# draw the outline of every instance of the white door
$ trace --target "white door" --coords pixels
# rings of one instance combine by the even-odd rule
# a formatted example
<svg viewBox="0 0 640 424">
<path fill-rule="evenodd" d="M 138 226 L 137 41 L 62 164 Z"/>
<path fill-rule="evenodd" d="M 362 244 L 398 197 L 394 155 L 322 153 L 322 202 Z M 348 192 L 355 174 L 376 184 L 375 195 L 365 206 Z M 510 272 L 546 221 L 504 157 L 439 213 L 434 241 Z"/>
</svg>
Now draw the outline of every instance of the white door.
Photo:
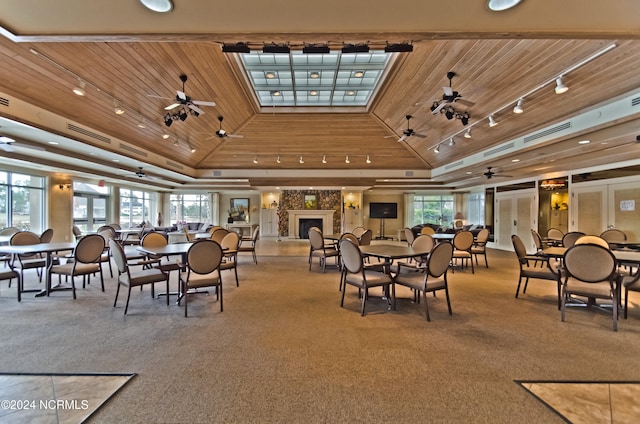
<svg viewBox="0 0 640 424">
<path fill-rule="evenodd" d="M 537 205 L 535 190 L 519 190 L 496 194 L 495 235 L 495 244 L 496 248 L 504 250 L 513 250 L 511 235 L 516 234 L 520 237 L 527 248 L 527 252 L 533 252 L 535 248 L 531 234 L 531 229 L 536 227 L 534 205 Z"/>
<path fill-rule="evenodd" d="M 572 195 L 575 208 L 573 208 L 571 227 L 572 231 L 580 231 L 586 234 L 598 235 L 608 228 L 616 228 L 624 231 L 629 239 L 635 240 L 640 239 L 640 187 L 638 183 L 618 183 L 605 185 L 574 187 L 572 191 Z"/>
</svg>

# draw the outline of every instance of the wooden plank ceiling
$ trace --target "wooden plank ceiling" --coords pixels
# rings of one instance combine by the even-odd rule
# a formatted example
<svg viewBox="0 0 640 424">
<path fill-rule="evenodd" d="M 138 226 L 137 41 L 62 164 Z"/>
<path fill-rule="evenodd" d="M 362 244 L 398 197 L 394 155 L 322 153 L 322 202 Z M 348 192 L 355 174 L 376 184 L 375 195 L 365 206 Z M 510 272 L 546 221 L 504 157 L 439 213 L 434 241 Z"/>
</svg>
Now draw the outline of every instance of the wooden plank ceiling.
<svg viewBox="0 0 640 424">
<path fill-rule="evenodd" d="M 299 114 L 276 108 L 264 111 L 259 108 L 233 55 L 224 54 L 215 34 L 147 35 L 128 36 L 124 42 L 113 34 L 85 36 L 40 34 L 22 37 L 15 27 L 13 40 L 0 36 L 0 91 L 78 123 L 184 166 L 191 177 L 204 170 L 337 171 L 330 183 L 349 182 L 349 171 L 370 170 L 384 178 L 387 171 L 427 171 L 450 164 L 509 140 L 570 117 L 592 106 L 640 88 L 640 43 L 627 33 L 618 40 L 610 34 L 602 39 L 582 35 L 579 40 L 557 35 L 554 39 L 486 36 L 458 33 L 436 38 L 418 32 L 404 35 L 413 42 L 414 52 L 399 55 L 369 108 L 363 113 L 340 113 L 330 110 Z M 639 148 L 629 143 L 640 130 L 634 116 L 627 121 L 600 125 L 592 135 L 597 142 L 576 149 L 567 136 L 523 153 L 520 164 L 510 164 L 514 156 L 505 156 L 499 163 L 479 162 L 436 179 L 455 188 L 479 183 L 472 180 L 489 166 L 501 166 L 520 176 L 540 174 L 540 164 L 551 158 L 557 161 L 543 172 L 574 168 L 582 161 L 589 166 L 640 157 Z M 455 105 L 470 114 L 473 138 L 463 138 L 461 120 L 447 120 L 442 114 L 432 115 L 429 109 L 433 101 L 441 99 L 447 71 L 454 71 L 453 88 L 474 106 Z M 179 75 L 188 75 L 184 91 L 193 99 L 217 102 L 215 107 L 204 107 L 206 114 L 173 123 L 168 129 L 163 122 L 164 109 L 182 86 Z M 567 74 L 563 80 L 571 89 L 561 96 L 554 93 L 552 84 L 524 98 L 525 113 L 516 115 L 510 111 L 520 96 L 612 43 L 615 49 Z M 412 136 L 400 143 L 396 141 L 407 127 L 406 115 L 412 115 L 410 126 L 426 138 Z M 78 82 L 71 73 L 87 81 L 87 95 L 79 98 L 70 91 Z M 222 127 L 230 133 L 244 137 L 220 139 L 214 135 L 220 124 L 217 117 L 224 116 Z M 393 33 L 370 33 L 368 41 L 382 43 L 397 36 Z M 261 45 L 269 34 L 237 36 L 246 42 Z M 327 42 L 326 34 L 312 34 L 305 42 Z M 115 115 L 113 97 L 127 109 L 125 115 Z M 485 119 L 495 111 L 499 126 L 489 128 Z M 268 183 L 291 182 L 291 177 L 269 177 Z M 612 125 L 626 124 L 618 131 L 602 132 Z M 270 40 L 283 39 L 287 34 L 273 32 Z M 455 134 L 455 147 L 445 144 Z M 167 141 L 161 137 L 164 132 L 171 134 Z M 166 161 L 152 164 L 166 168 Z M 442 142 L 439 154 L 433 148 Z M 611 149 L 619 145 L 629 146 L 624 149 Z M 116 145 L 104 148 L 120 151 Z"/>
</svg>

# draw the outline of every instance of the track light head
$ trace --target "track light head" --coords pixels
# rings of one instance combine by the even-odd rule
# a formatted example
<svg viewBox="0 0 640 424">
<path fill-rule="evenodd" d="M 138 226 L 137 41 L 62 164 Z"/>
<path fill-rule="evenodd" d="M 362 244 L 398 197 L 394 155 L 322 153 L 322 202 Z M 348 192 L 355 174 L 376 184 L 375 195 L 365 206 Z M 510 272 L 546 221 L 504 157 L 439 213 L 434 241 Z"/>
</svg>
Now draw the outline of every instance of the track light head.
<svg viewBox="0 0 640 424">
<path fill-rule="evenodd" d="M 183 108 L 177 115 L 180 120 L 181 121 L 185 121 L 187 119 L 188 115 L 185 109 Z"/>
<path fill-rule="evenodd" d="M 451 147 L 455 146 L 455 142 L 453 137 L 450 137 L 448 144 L 449 147 Z"/>
<path fill-rule="evenodd" d="M 462 114 L 461 113 L 460 117 L 459 117 L 463 125 L 464 126 L 465 126 L 469 123 L 470 115 L 466 112 Z"/>
<path fill-rule="evenodd" d="M 471 132 L 471 128 L 468 128 L 466 132 L 464 133 L 464 137 L 468 139 L 472 138 Z"/>
<path fill-rule="evenodd" d="M 366 162 L 367 164 L 371 164 L 372 162 L 369 155 L 367 155 L 365 163 Z"/>
<path fill-rule="evenodd" d="M 566 92 L 567 90 L 568 92 L 568 87 L 563 83 L 562 76 L 561 76 L 556 79 L 556 86 L 555 90 L 556 94 L 561 94 Z"/>
<path fill-rule="evenodd" d="M 115 114 L 120 115 L 121 115 L 125 113 L 125 109 L 121 106 L 119 104 L 117 100 L 115 98 L 114 101 L 114 110 Z"/>
<path fill-rule="evenodd" d="M 79 81 L 78 85 L 73 88 L 74 95 L 75 94 L 79 96 L 85 96 L 86 92 L 85 91 L 85 87 L 86 83 L 82 80 L 79 79 Z"/>
<path fill-rule="evenodd" d="M 523 98 L 519 99 L 517 103 L 514 107 L 513 112 L 517 114 L 523 113 Z"/>
<path fill-rule="evenodd" d="M 347 154 L 345 158 L 345 163 L 348 164 L 350 163 L 349 157 Z"/>
<path fill-rule="evenodd" d="M 440 144 L 439 144 L 434 148 L 434 152 L 436 153 L 439 153 L 440 151 Z"/>
<path fill-rule="evenodd" d="M 489 126 L 492 127 L 496 126 L 498 123 L 499 122 L 495 121 L 494 116 L 492 113 L 489 117 Z"/>
<path fill-rule="evenodd" d="M 299 162 L 300 164 L 304 164 L 303 156 L 300 156 L 299 158 Z"/>
<path fill-rule="evenodd" d="M 170 114 L 168 112 L 163 118 L 164 122 L 167 127 L 169 127 L 172 125 L 173 121 L 173 120 Z M 168 133 L 167 136 L 166 138 L 168 138 Z M 163 134 L 163 138 L 165 138 L 164 136 Z"/>
<path fill-rule="evenodd" d="M 323 155 L 322 162 L 324 164 L 328 163 L 327 162 L 326 155 Z"/>
<path fill-rule="evenodd" d="M 445 117 L 449 120 L 453 119 L 455 116 L 455 111 L 452 107 L 448 107 L 445 111 Z"/>
<path fill-rule="evenodd" d="M 281 162 L 280 156 L 277 156 L 276 161 L 276 163 L 280 164 Z"/>
</svg>

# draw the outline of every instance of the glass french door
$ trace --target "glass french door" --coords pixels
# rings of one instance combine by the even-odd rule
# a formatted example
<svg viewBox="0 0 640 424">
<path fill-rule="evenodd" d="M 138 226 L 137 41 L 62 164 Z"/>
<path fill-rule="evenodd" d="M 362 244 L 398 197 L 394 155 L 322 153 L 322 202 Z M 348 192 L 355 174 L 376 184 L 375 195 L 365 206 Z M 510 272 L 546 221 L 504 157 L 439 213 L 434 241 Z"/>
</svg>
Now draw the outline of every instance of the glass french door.
<svg viewBox="0 0 640 424">
<path fill-rule="evenodd" d="M 73 201 L 73 223 L 80 228 L 82 232 L 89 232 L 94 231 L 102 225 L 106 225 L 108 197 L 106 196 L 78 193 L 80 194 L 74 194 Z"/>
<path fill-rule="evenodd" d="M 504 250 L 513 250 L 511 235 L 516 234 L 520 237 L 530 253 L 535 249 L 530 229 L 536 228 L 535 214 L 533 208 L 536 203 L 536 195 L 535 190 L 519 190 L 496 194 L 495 223 L 495 247 Z"/>
</svg>

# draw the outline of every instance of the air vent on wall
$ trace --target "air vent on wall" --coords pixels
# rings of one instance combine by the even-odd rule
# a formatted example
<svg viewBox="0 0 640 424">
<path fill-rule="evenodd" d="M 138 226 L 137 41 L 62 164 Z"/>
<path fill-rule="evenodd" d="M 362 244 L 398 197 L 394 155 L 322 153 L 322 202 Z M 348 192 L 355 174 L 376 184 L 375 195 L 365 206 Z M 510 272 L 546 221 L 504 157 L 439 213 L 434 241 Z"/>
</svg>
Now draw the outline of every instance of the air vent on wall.
<svg viewBox="0 0 640 424">
<path fill-rule="evenodd" d="M 216 170 L 213 171 L 213 176 L 216 177 L 221 177 L 222 175 L 222 171 Z"/>
<path fill-rule="evenodd" d="M 88 137 L 105 142 L 110 144 L 111 143 L 111 139 L 102 135 L 96 133 L 72 124 L 67 124 L 67 129 L 74 132 L 79 133 Z"/>
<path fill-rule="evenodd" d="M 177 163 L 170 161 L 166 161 L 167 166 L 169 166 L 176 169 L 182 170 L 183 168 L 183 166 Z"/>
<path fill-rule="evenodd" d="M 632 98 L 631 102 L 631 106 L 635 106 L 640 105 L 640 97 L 634 97 L 636 98 Z"/>
<path fill-rule="evenodd" d="M 445 169 L 449 169 L 458 167 L 463 165 L 464 163 L 464 161 L 463 160 L 453 163 L 451 163 L 445 166 Z"/>
<path fill-rule="evenodd" d="M 492 149 L 483 153 L 483 156 L 486 157 L 492 156 L 496 154 L 513 148 L 514 146 L 514 142 L 512 142 L 505 144 L 497 147 L 497 148 Z"/>
<path fill-rule="evenodd" d="M 134 153 L 140 156 L 147 157 L 148 155 L 147 153 L 138 149 L 132 147 L 128 145 L 121 143 L 120 142 L 119 147 L 123 150 L 125 150 L 129 152 Z"/>
<path fill-rule="evenodd" d="M 555 133 L 571 128 L 572 126 L 570 121 L 569 121 L 562 124 L 552 127 L 540 132 L 527 136 L 523 138 L 524 143 L 526 143 L 546 136 Z"/>
<path fill-rule="evenodd" d="M 0 98 L 0 105 L 9 107 L 9 99 L 8 99 L 1 97 Z"/>
<path fill-rule="evenodd" d="M 414 172 L 412 171 L 405 171 L 405 177 L 412 177 L 414 176 Z"/>
</svg>

